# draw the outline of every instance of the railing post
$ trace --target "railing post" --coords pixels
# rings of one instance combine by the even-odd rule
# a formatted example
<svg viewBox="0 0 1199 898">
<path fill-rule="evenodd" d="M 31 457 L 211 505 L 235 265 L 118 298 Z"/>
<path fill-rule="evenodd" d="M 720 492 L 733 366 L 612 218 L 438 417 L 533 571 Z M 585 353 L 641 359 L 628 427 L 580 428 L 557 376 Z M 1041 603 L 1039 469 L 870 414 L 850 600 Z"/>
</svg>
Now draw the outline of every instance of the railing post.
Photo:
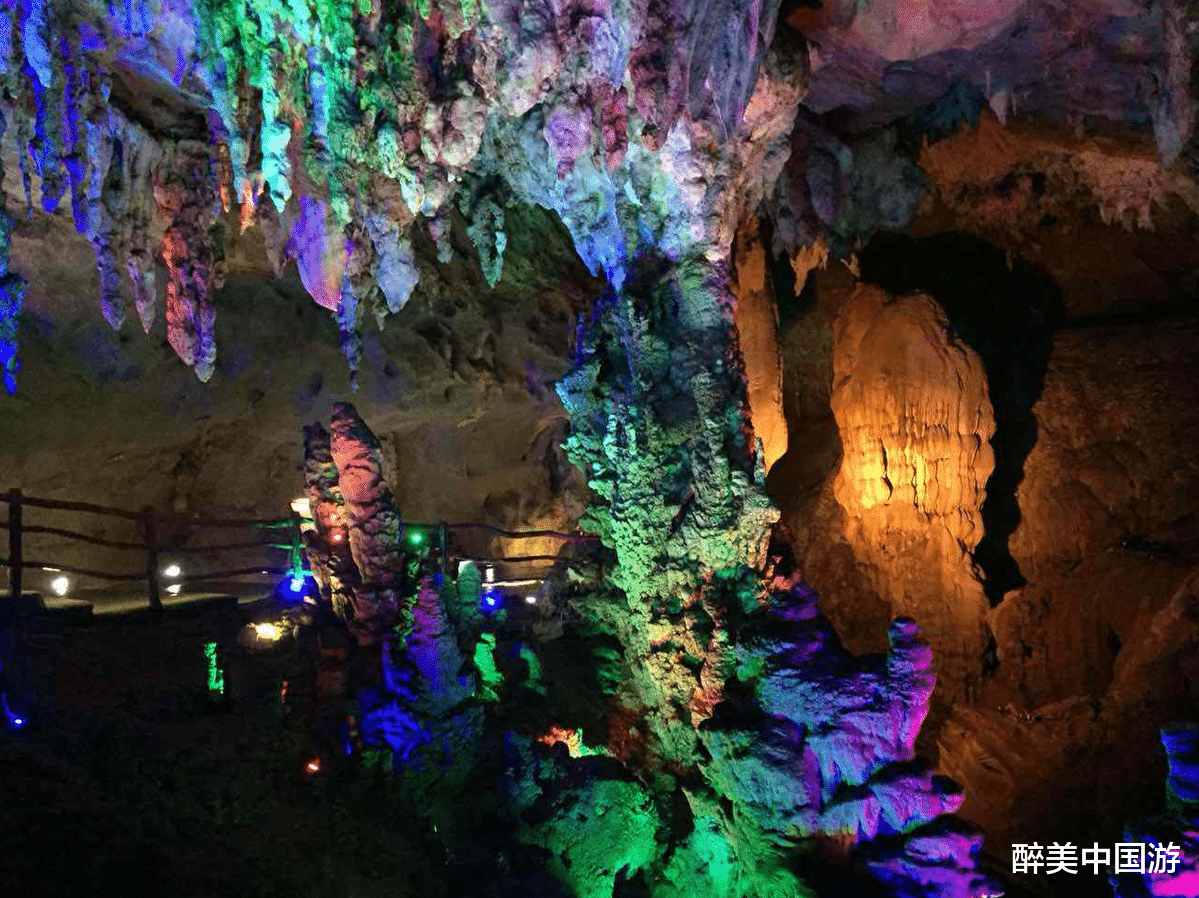
<svg viewBox="0 0 1199 898">
<path fill-rule="evenodd" d="M 9 524 L 9 569 L 11 597 L 15 600 L 20 600 L 23 592 L 23 558 L 22 535 L 22 493 L 20 489 L 13 488 L 6 496 L 9 506 L 8 518 Z"/>
<path fill-rule="evenodd" d="M 156 532 L 156 516 L 153 506 L 147 505 L 143 510 L 143 521 L 145 533 L 146 551 L 146 570 L 149 601 L 151 609 L 155 611 L 162 611 L 162 605 L 159 591 L 158 556 L 158 550 Z"/>
<path fill-rule="evenodd" d="M 440 521 L 438 531 L 440 562 L 443 583 L 448 575 L 449 567 L 449 560 L 447 555 L 448 537 L 447 533 L 448 527 L 446 521 Z"/>
</svg>

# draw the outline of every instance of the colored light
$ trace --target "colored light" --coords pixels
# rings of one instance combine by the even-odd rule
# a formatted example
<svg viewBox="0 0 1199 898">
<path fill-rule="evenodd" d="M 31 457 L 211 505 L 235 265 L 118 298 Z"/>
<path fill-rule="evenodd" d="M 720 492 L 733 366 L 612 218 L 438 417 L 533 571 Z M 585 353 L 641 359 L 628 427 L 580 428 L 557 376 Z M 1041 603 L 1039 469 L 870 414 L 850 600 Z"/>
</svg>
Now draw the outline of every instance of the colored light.
<svg viewBox="0 0 1199 898">
<path fill-rule="evenodd" d="M 181 567 L 177 564 L 171 564 L 162 570 L 162 576 L 173 579 L 180 577 L 182 573 Z"/>
<path fill-rule="evenodd" d="M 6 694 L 0 692 L 0 708 L 3 712 L 4 717 L 13 728 L 20 728 L 25 725 L 26 720 L 11 709 L 8 703 L 8 699 Z"/>
<path fill-rule="evenodd" d="M 345 533 L 341 530 L 337 530 L 332 533 L 330 538 L 332 542 L 336 543 L 340 543 L 344 541 L 345 537 Z"/>
<path fill-rule="evenodd" d="M 217 653 L 217 645 L 214 641 L 205 644 L 204 652 L 208 663 L 208 687 L 211 692 L 223 694 L 225 689 L 224 675 L 219 665 Z"/>
<path fill-rule="evenodd" d="M 305 581 L 303 576 L 294 576 L 290 579 L 289 588 L 291 592 L 298 594 L 304 591 L 305 585 Z"/>
<path fill-rule="evenodd" d="M 253 625 L 256 636 L 261 639 L 272 641 L 278 640 L 281 636 L 281 630 L 276 624 L 270 623 L 258 623 Z"/>
<path fill-rule="evenodd" d="M 306 764 L 305 769 L 308 773 L 313 774 L 318 773 L 321 769 L 321 765 L 319 759 L 312 759 Z"/>
<path fill-rule="evenodd" d="M 418 530 L 412 530 L 409 535 L 409 541 L 414 545 L 419 545 L 423 543 L 424 539 L 424 534 Z"/>
<path fill-rule="evenodd" d="M 499 594 L 491 590 L 484 592 L 481 598 L 481 603 L 484 613 L 496 610 L 501 604 L 502 598 Z"/>
<path fill-rule="evenodd" d="M 52 580 L 50 585 L 52 590 L 56 596 L 63 597 L 67 595 L 70 590 L 71 583 L 69 578 L 65 576 L 58 576 Z"/>
</svg>

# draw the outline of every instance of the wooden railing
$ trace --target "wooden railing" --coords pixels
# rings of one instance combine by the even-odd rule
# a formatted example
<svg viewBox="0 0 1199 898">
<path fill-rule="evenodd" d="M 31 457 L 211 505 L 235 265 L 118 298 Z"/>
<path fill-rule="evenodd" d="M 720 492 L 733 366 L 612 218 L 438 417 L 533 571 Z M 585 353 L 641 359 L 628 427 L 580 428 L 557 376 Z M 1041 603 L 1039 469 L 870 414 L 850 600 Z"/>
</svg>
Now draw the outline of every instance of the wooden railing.
<svg viewBox="0 0 1199 898">
<path fill-rule="evenodd" d="M 208 518 L 159 512 L 149 505 L 139 512 L 89 503 L 26 496 L 19 488 L 0 494 L 0 503 L 8 504 L 8 521 L 0 521 L 0 529 L 8 532 L 8 558 L 0 558 L 0 565 L 9 568 L 11 597 L 20 598 L 25 587 L 24 571 L 37 569 L 59 571 L 111 582 L 145 582 L 150 607 L 158 612 L 162 607 L 160 588 L 163 577 L 159 570 L 159 556 L 166 551 L 172 554 L 218 553 L 262 549 L 286 550 L 296 559 L 302 547 L 298 517 L 271 519 Z M 111 572 L 46 561 L 25 559 L 24 537 L 28 535 L 47 535 L 118 550 L 137 551 L 144 554 L 144 570 L 134 572 Z M 121 519 L 140 525 L 139 541 L 107 539 L 67 528 L 25 524 L 26 508 L 77 512 Z M 159 536 L 163 525 L 198 528 L 253 528 L 267 530 L 291 529 L 290 540 L 286 543 L 257 540 L 190 546 L 161 546 Z M 449 573 L 448 535 L 451 531 L 484 530 L 509 539 L 556 538 L 563 543 L 595 542 L 597 537 L 549 530 L 511 531 L 481 522 L 446 523 L 404 522 L 405 529 L 437 533 L 437 548 L 443 573 Z M 169 577 L 172 583 L 200 582 L 260 574 L 285 575 L 295 567 L 256 566 Z M 552 562 L 561 560 L 559 555 L 517 555 L 494 558 L 472 557 L 465 559 L 485 564 Z"/>
</svg>

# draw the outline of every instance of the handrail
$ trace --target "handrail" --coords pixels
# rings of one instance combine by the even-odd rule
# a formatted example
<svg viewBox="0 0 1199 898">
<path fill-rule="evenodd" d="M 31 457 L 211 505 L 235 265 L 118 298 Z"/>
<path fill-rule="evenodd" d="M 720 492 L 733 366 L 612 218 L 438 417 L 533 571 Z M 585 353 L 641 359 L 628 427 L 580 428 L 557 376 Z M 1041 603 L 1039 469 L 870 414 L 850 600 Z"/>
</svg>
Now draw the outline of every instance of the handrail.
<svg viewBox="0 0 1199 898">
<path fill-rule="evenodd" d="M 144 543 L 114 541 L 92 536 L 75 531 L 52 527 L 22 525 L 22 532 L 26 534 L 41 534 L 56 535 L 80 541 L 112 548 L 139 550 L 144 550 Z M 0 529 L 8 530 L 10 525 L 6 522 L 0 521 Z"/>
<path fill-rule="evenodd" d="M 296 519 L 251 519 L 211 518 L 157 512 L 151 505 L 138 512 L 90 503 L 27 496 L 17 487 L 0 494 L 0 502 L 9 504 L 9 521 L 0 521 L 0 530 L 8 531 L 9 558 L 0 558 L 0 566 L 10 569 L 10 594 L 18 597 L 23 587 L 23 570 L 40 568 L 111 581 L 148 583 L 150 607 L 160 611 L 158 557 L 163 553 L 191 554 L 259 549 L 274 549 L 298 552 L 301 546 L 296 533 L 290 546 L 256 540 L 194 546 L 166 547 L 158 544 L 157 534 L 164 523 L 200 527 L 252 527 L 271 529 L 296 526 Z M 147 554 L 144 573 L 115 573 L 68 565 L 23 560 L 22 537 L 26 534 L 44 534 L 115 549 L 143 551 Z M 140 524 L 141 542 L 111 540 L 60 527 L 23 525 L 23 507 L 30 507 L 98 514 L 135 521 Z M 445 536 L 449 530 L 485 530 L 508 539 L 556 538 L 565 543 L 596 542 L 598 536 L 549 530 L 512 531 L 482 522 L 443 523 L 403 522 L 406 529 L 437 530 L 443 574 L 450 558 Z M 170 578 L 172 582 L 201 582 L 253 574 L 283 575 L 294 568 L 256 566 L 215 572 L 195 573 Z M 495 558 L 473 558 L 463 555 L 454 556 L 482 564 L 512 564 L 565 561 L 571 567 L 579 561 L 572 556 L 548 555 L 530 555 Z"/>
<path fill-rule="evenodd" d="M 93 577 L 99 579 L 118 581 L 124 581 L 147 580 L 147 575 L 143 573 L 131 574 L 115 574 L 60 564 L 51 564 L 47 562 L 21 560 L 20 567 L 27 569 L 45 569 Z M 16 563 L 7 558 L 0 558 L 0 564 L 12 568 L 16 567 Z"/>
<path fill-rule="evenodd" d="M 244 568 L 222 571 L 183 575 L 174 579 L 174 582 L 201 582 L 253 574 L 268 574 L 282 576 L 290 572 L 290 568 L 256 566 L 251 568 Z"/>
<path fill-rule="evenodd" d="M 465 522 L 461 523 L 449 523 L 445 526 L 452 530 L 471 529 L 485 529 L 509 538 L 558 537 L 565 541 L 585 542 L 598 540 L 597 536 L 585 534 L 569 534 L 551 530 L 510 531 L 489 524 L 476 522 Z M 406 527 L 427 528 L 436 528 L 438 524 L 406 523 Z"/>
<path fill-rule="evenodd" d="M 572 562 L 578 560 L 573 557 L 566 557 L 555 555 L 514 556 L 497 558 L 481 558 L 463 555 L 460 560 L 488 564 L 522 563 L 540 561 L 559 561 Z"/>
<path fill-rule="evenodd" d="M 186 554 L 221 551 L 236 551 L 253 548 L 264 548 L 280 550 L 280 545 L 258 541 L 253 542 L 231 543 L 194 546 L 166 547 L 162 550 L 166 554 L 182 553 Z"/>
<path fill-rule="evenodd" d="M 60 500 L 56 500 L 31 497 L 17 491 L 10 491 L 0 496 L 0 501 L 11 502 L 18 496 L 21 504 L 34 507 L 53 509 L 85 512 L 120 517 L 131 520 L 139 520 L 143 517 L 141 513 L 90 503 Z"/>
<path fill-rule="evenodd" d="M 11 502 L 19 494 L 19 502 L 26 506 L 60 510 L 75 511 L 119 517 L 129 520 L 141 521 L 145 513 L 92 503 L 32 497 L 18 491 L 11 490 L 0 495 L 0 502 Z M 280 528 L 290 526 L 293 522 L 291 518 L 255 519 L 209 518 L 171 513 L 161 513 L 157 515 L 159 521 L 177 524 L 190 524 L 198 526 L 231 527 L 276 527 Z"/>
</svg>

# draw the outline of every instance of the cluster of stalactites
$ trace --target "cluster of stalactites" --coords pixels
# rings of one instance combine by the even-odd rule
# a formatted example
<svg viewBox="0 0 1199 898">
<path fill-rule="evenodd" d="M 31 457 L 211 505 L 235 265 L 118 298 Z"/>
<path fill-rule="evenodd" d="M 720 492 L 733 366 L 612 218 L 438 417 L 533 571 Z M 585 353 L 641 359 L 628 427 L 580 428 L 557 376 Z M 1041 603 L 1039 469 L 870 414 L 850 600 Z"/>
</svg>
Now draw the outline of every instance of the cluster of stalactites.
<svg viewBox="0 0 1199 898">
<path fill-rule="evenodd" d="M 344 47 L 323 39 L 316 22 L 341 16 L 336 4 L 315 4 L 304 61 L 294 60 L 287 41 L 273 40 L 260 47 L 237 45 L 243 67 L 253 61 L 251 87 L 263 96 L 261 114 L 251 113 L 228 85 L 241 80 L 226 42 L 208 57 L 177 59 L 180 70 L 193 71 L 193 81 L 176 87 L 209 87 L 215 112 L 206 140 L 154 136 L 111 105 L 111 60 L 130 52 L 152 69 L 159 37 L 151 4 L 130 1 L 119 8 L 46 0 L 26 0 L 0 9 L 0 135 L 14 144 L 26 200 L 26 217 L 32 217 L 35 201 L 49 214 L 69 200 L 75 226 L 92 243 L 97 264 L 101 313 L 112 328 L 121 329 L 131 301 L 147 333 L 156 319 L 155 266 L 160 257 L 168 270 L 166 326 L 170 344 L 203 381 L 212 375 L 216 362 L 214 293 L 222 284 L 224 218 L 239 201 L 242 229 L 259 217 L 259 198 L 270 197 L 263 229 L 274 262 L 294 257 L 315 300 L 335 313 L 352 367 L 357 344 L 358 310 L 364 298 L 372 301 L 376 321 L 403 308 L 417 281 L 415 260 L 405 232 L 412 215 L 360 202 L 351 207 L 342 185 L 352 192 L 355 180 L 345 166 L 361 160 L 325 150 L 329 116 L 322 72 Z M 302 7 L 248 2 L 238 15 L 236 3 L 202 3 L 186 24 L 211 39 L 230 16 L 270 32 L 271 22 Z M 6 281 L 5 302 L 0 307 L 5 379 L 11 390 L 16 375 L 15 320 L 21 304 L 15 281 Z M 294 73 L 299 64 L 312 88 L 304 106 L 281 102 L 271 85 Z M 288 148 L 293 130 L 308 127 L 306 171 L 292 173 Z M 343 60 L 337 97 L 353 89 Z M 292 196 L 291 179 L 302 181 L 310 194 Z M 247 141 L 241 122 L 254 122 L 256 141 Z M 354 31 L 339 24 L 339 41 L 353 40 Z M 183 39 L 179 52 L 198 50 Z M 258 143 L 262 152 L 250 154 L 250 142 Z"/>
<path fill-rule="evenodd" d="M 0 13 L 5 102 L 30 198 L 37 179 L 43 207 L 51 211 L 70 190 L 77 224 L 96 248 L 105 318 L 120 327 L 130 294 L 145 328 L 153 321 L 155 257 L 160 251 L 169 268 L 169 341 L 203 379 L 215 368 L 211 293 L 220 285 L 220 218 L 240 207 L 240 228 L 258 222 L 274 265 L 294 258 L 311 296 L 334 315 L 353 369 L 363 309 L 380 320 L 405 305 L 419 277 L 407 231 L 417 219 L 427 220 L 441 261 L 449 259 L 451 212 L 463 214 L 487 283 L 499 281 L 507 241 L 504 208 L 513 200 L 552 208 L 568 227 L 583 261 L 621 287 L 629 259 L 650 242 L 676 259 L 693 251 L 722 256 L 738 202 L 752 203 L 772 176 L 744 163 L 784 139 L 802 88 L 802 71 L 768 51 L 777 11 L 776 0 L 752 0 L 738 5 L 742 28 L 721 28 L 720 11 L 696 0 L 667 9 L 569 3 L 530 17 L 512 0 L 489 4 L 485 18 L 477 2 L 389 4 L 371 0 L 125 0 L 121 3 L 21 0 Z M 144 79 L 206 114 L 205 132 L 180 141 L 147 134 L 112 107 L 110 69 L 120 65 L 123 79 Z M 183 223 L 179 209 L 199 211 L 198 221 Z M 181 238 L 201 241 L 185 250 Z"/>
<path fill-rule="evenodd" d="M 41 0 L 6 4 L 0 15 L 0 138 L 8 135 L 15 145 L 28 216 L 32 215 L 35 175 L 43 211 L 54 212 L 69 194 L 75 225 L 95 246 L 101 286 L 101 308 L 105 318 L 116 328 L 123 322 L 126 294 L 122 284 L 122 258 L 139 315 L 147 330 L 154 318 L 154 256 L 152 175 L 162 154 L 159 146 L 140 128 L 109 107 L 110 77 L 98 62 L 103 40 L 80 6 Z M 4 264 L 5 294 L 0 310 L 6 387 L 15 389 L 16 360 L 15 317 L 21 304 L 17 280 Z M 5 255 L 7 259 L 8 230 L 5 226 Z"/>
</svg>

